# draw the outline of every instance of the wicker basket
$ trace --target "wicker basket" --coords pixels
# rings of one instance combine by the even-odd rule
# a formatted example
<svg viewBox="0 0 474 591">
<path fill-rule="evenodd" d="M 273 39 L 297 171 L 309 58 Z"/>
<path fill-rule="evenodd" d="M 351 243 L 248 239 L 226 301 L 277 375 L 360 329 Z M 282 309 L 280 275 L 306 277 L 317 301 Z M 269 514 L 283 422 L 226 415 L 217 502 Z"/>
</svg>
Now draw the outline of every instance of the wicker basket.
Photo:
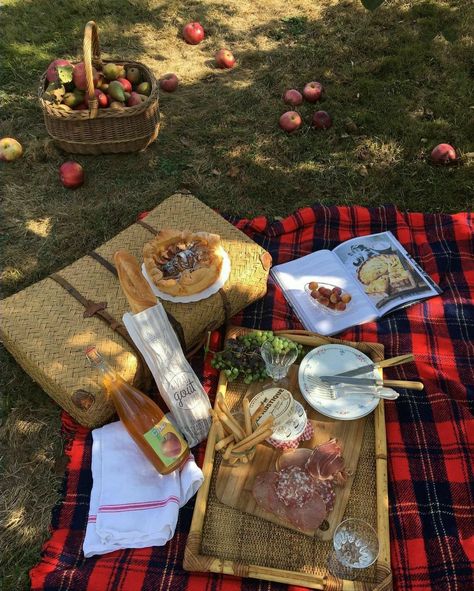
<svg viewBox="0 0 474 591">
<path fill-rule="evenodd" d="M 0 327 L 0 336 L 5 346 L 30 376 L 59 404 L 81 424 L 91 427 L 101 425 L 114 415 L 113 405 L 104 394 L 84 355 L 84 348 L 95 343 L 98 348 L 124 378 L 139 385 L 140 361 L 135 350 L 124 337 L 121 322 L 122 316 L 129 308 L 112 265 L 114 251 L 124 248 L 141 260 L 144 243 L 152 239 L 155 232 L 162 228 L 176 228 L 193 231 L 204 230 L 219 234 L 231 262 L 231 272 L 228 280 L 219 292 L 201 301 L 185 304 L 162 302 L 186 351 L 202 342 L 208 331 L 223 324 L 245 307 L 265 295 L 271 257 L 265 250 L 211 209 L 189 194 L 180 193 L 167 198 L 147 216 L 145 221 L 135 223 L 92 252 L 47 278 L 0 302 L 2 321 Z M 71 288 L 83 296 L 82 302 L 78 301 Z"/>
<path fill-rule="evenodd" d="M 42 99 L 47 84 L 46 71 L 42 76 L 38 91 L 39 100 L 42 108 L 46 127 L 49 134 L 62 149 L 70 153 L 93 154 L 131 152 L 143 150 L 156 139 L 159 129 L 159 119 L 158 86 L 155 76 L 144 64 L 132 61 L 120 62 L 127 66 L 134 66 L 140 70 L 144 81 L 148 81 L 152 87 L 148 99 L 141 104 L 121 110 L 105 109 L 98 109 L 98 101 L 94 93 L 92 66 L 101 69 L 107 61 L 101 60 L 97 24 L 91 20 L 85 26 L 83 50 L 88 89 L 89 110 L 74 111 L 63 105 L 53 105 Z"/>
</svg>

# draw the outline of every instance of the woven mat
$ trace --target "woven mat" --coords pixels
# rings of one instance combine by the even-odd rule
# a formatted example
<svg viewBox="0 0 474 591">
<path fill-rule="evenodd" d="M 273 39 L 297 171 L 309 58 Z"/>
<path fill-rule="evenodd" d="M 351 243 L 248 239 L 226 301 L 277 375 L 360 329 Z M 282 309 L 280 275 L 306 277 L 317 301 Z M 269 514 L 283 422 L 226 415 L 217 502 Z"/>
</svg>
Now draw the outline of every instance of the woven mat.
<svg viewBox="0 0 474 591">
<path fill-rule="evenodd" d="M 239 562 L 278 569 L 320 574 L 326 574 L 325 565 L 332 546 L 330 542 L 323 542 L 224 505 L 216 499 L 215 483 L 221 460 L 221 454 L 216 454 L 201 545 L 201 554 Z M 376 528 L 376 493 L 374 448 L 375 444 L 374 414 L 367 418 L 358 466 L 344 516 L 364 519 Z M 248 388 L 245 384 L 233 382 L 226 391 L 226 401 L 232 409 L 241 407 L 241 402 Z M 375 566 L 364 571 L 364 576 L 359 579 L 368 582 L 374 582 Z"/>
</svg>

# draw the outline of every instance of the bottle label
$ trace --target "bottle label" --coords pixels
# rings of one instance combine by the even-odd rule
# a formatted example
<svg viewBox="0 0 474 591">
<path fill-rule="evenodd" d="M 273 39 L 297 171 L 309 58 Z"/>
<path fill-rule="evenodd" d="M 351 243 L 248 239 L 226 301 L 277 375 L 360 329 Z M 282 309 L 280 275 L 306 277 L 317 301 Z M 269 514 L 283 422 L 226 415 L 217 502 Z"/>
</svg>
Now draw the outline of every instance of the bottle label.
<svg viewBox="0 0 474 591">
<path fill-rule="evenodd" d="M 144 434 L 144 438 L 153 449 L 162 462 L 167 466 L 172 465 L 182 453 L 186 446 L 185 442 L 166 417 L 161 420 L 154 427 Z"/>
</svg>

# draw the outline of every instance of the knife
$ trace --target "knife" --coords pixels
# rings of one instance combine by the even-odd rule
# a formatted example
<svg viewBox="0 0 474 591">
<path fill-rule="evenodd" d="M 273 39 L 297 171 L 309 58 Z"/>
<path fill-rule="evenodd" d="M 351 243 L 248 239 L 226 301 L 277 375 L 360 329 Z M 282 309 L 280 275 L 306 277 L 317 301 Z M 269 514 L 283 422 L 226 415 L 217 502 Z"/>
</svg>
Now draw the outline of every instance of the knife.
<svg viewBox="0 0 474 591">
<path fill-rule="evenodd" d="M 322 381 L 330 385 L 337 384 L 348 384 L 362 386 L 375 386 L 379 387 L 383 386 L 394 387 L 398 387 L 417 390 L 423 390 L 424 386 L 421 382 L 404 380 L 384 380 L 373 378 L 363 378 L 349 377 L 337 375 L 331 376 L 316 376 Z"/>
<path fill-rule="evenodd" d="M 375 363 L 371 363 L 358 368 L 339 373 L 338 372 L 337 376 L 355 376 L 370 372 L 378 368 L 392 367 L 395 366 L 412 361 L 414 358 L 414 354 L 406 354 L 391 358 Z"/>
</svg>

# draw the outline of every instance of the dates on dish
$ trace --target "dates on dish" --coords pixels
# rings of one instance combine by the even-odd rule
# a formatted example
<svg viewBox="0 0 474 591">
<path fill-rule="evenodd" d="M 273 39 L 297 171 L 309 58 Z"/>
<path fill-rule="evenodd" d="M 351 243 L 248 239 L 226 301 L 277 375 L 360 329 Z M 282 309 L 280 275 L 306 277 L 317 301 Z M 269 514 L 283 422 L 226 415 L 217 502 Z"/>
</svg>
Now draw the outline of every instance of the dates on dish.
<svg viewBox="0 0 474 591">
<path fill-rule="evenodd" d="M 306 285 L 308 294 L 315 302 L 331 311 L 338 312 L 344 312 L 351 301 L 352 297 L 350 293 L 337 286 L 325 283 L 320 283 L 313 281 Z"/>
</svg>

